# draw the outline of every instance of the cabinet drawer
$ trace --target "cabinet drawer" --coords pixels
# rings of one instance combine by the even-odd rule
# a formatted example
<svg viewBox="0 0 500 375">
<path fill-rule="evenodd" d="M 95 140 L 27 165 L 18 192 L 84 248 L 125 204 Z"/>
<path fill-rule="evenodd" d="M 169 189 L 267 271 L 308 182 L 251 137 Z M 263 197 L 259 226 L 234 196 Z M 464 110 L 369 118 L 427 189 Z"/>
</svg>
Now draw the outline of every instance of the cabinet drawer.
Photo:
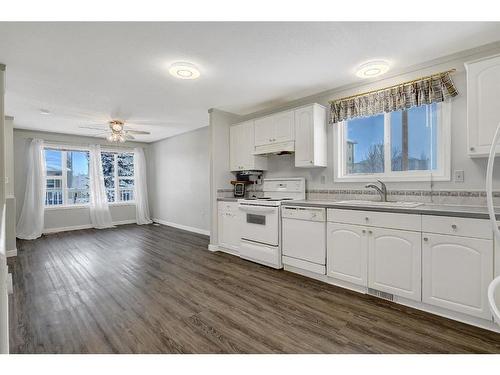
<svg viewBox="0 0 500 375">
<path fill-rule="evenodd" d="M 238 213 L 238 202 L 220 201 L 218 203 L 218 210 L 224 212 L 234 213 Z"/>
<path fill-rule="evenodd" d="M 489 220 L 479 219 L 459 218 L 451 217 L 422 215 L 422 232 L 445 234 L 458 236 L 479 238 L 492 239 L 493 235 Z"/>
<path fill-rule="evenodd" d="M 342 209 L 327 209 L 327 221 L 332 222 L 345 223 L 359 225 L 380 227 L 413 231 L 421 231 L 421 219 L 420 215 L 379 212 Z"/>
</svg>

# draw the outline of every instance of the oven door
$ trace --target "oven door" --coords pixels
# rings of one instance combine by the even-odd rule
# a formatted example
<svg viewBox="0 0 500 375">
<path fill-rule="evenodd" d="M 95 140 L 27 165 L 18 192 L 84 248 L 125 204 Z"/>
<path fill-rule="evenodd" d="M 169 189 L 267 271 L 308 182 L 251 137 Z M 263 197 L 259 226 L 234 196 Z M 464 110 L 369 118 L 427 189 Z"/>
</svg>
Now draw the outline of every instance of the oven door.
<svg viewBox="0 0 500 375">
<path fill-rule="evenodd" d="M 273 246 L 278 246 L 279 230 L 279 207 L 260 206 L 240 204 L 239 208 L 242 213 L 241 218 L 241 238 L 246 240 L 253 241 Z"/>
</svg>

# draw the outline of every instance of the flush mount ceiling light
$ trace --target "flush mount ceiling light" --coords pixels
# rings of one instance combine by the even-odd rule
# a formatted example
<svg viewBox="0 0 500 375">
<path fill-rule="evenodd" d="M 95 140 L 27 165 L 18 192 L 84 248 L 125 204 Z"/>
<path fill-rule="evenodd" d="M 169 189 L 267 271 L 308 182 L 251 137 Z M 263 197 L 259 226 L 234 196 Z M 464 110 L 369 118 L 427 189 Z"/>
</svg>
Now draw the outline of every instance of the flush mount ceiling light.
<svg viewBox="0 0 500 375">
<path fill-rule="evenodd" d="M 200 75 L 200 71 L 192 64 L 185 62 L 179 62 L 170 66 L 169 71 L 170 74 L 175 77 L 181 79 L 197 79 Z"/>
<path fill-rule="evenodd" d="M 363 64 L 358 67 L 356 71 L 356 75 L 361 78 L 368 78 L 375 77 L 381 75 L 385 73 L 389 70 L 389 63 L 385 61 L 381 60 L 376 60 L 378 61 L 373 61 Z"/>
</svg>

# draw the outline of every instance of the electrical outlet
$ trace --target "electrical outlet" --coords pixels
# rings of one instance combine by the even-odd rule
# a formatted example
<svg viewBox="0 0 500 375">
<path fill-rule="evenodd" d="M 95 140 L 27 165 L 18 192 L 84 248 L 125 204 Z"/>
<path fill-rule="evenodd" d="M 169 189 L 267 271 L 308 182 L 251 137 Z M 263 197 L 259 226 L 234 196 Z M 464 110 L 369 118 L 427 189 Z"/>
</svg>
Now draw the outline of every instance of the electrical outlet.
<svg viewBox="0 0 500 375">
<path fill-rule="evenodd" d="M 463 183 L 464 181 L 464 171 L 462 170 L 455 170 L 454 173 L 454 182 L 457 183 Z"/>
</svg>

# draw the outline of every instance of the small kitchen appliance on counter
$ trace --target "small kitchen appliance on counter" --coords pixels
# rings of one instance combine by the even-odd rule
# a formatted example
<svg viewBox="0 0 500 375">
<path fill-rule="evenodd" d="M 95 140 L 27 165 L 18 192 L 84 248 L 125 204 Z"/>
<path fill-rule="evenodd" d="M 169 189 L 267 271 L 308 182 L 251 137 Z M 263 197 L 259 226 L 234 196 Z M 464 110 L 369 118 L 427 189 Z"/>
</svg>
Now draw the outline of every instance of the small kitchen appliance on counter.
<svg viewBox="0 0 500 375">
<path fill-rule="evenodd" d="M 243 198 L 245 195 L 246 189 L 246 185 L 249 184 L 253 184 L 253 182 L 245 181 L 231 181 L 231 183 L 233 186 L 233 193 L 234 197 L 239 198 Z"/>
<path fill-rule="evenodd" d="M 239 209 L 242 213 L 241 228 L 241 240 L 239 253 L 240 257 L 249 260 L 275 268 L 279 269 L 283 267 L 281 249 L 281 224 L 280 215 L 282 202 L 288 200 L 301 200 L 305 199 L 305 178 L 274 178 L 274 179 L 263 179 L 263 197 L 257 198 L 242 199 L 238 200 L 239 204 Z"/>
<path fill-rule="evenodd" d="M 236 173 L 236 181 L 230 181 L 233 186 L 233 193 L 234 197 L 239 198 L 244 198 L 246 191 L 246 185 L 260 184 L 262 176 L 262 171 L 243 171 Z"/>
</svg>

